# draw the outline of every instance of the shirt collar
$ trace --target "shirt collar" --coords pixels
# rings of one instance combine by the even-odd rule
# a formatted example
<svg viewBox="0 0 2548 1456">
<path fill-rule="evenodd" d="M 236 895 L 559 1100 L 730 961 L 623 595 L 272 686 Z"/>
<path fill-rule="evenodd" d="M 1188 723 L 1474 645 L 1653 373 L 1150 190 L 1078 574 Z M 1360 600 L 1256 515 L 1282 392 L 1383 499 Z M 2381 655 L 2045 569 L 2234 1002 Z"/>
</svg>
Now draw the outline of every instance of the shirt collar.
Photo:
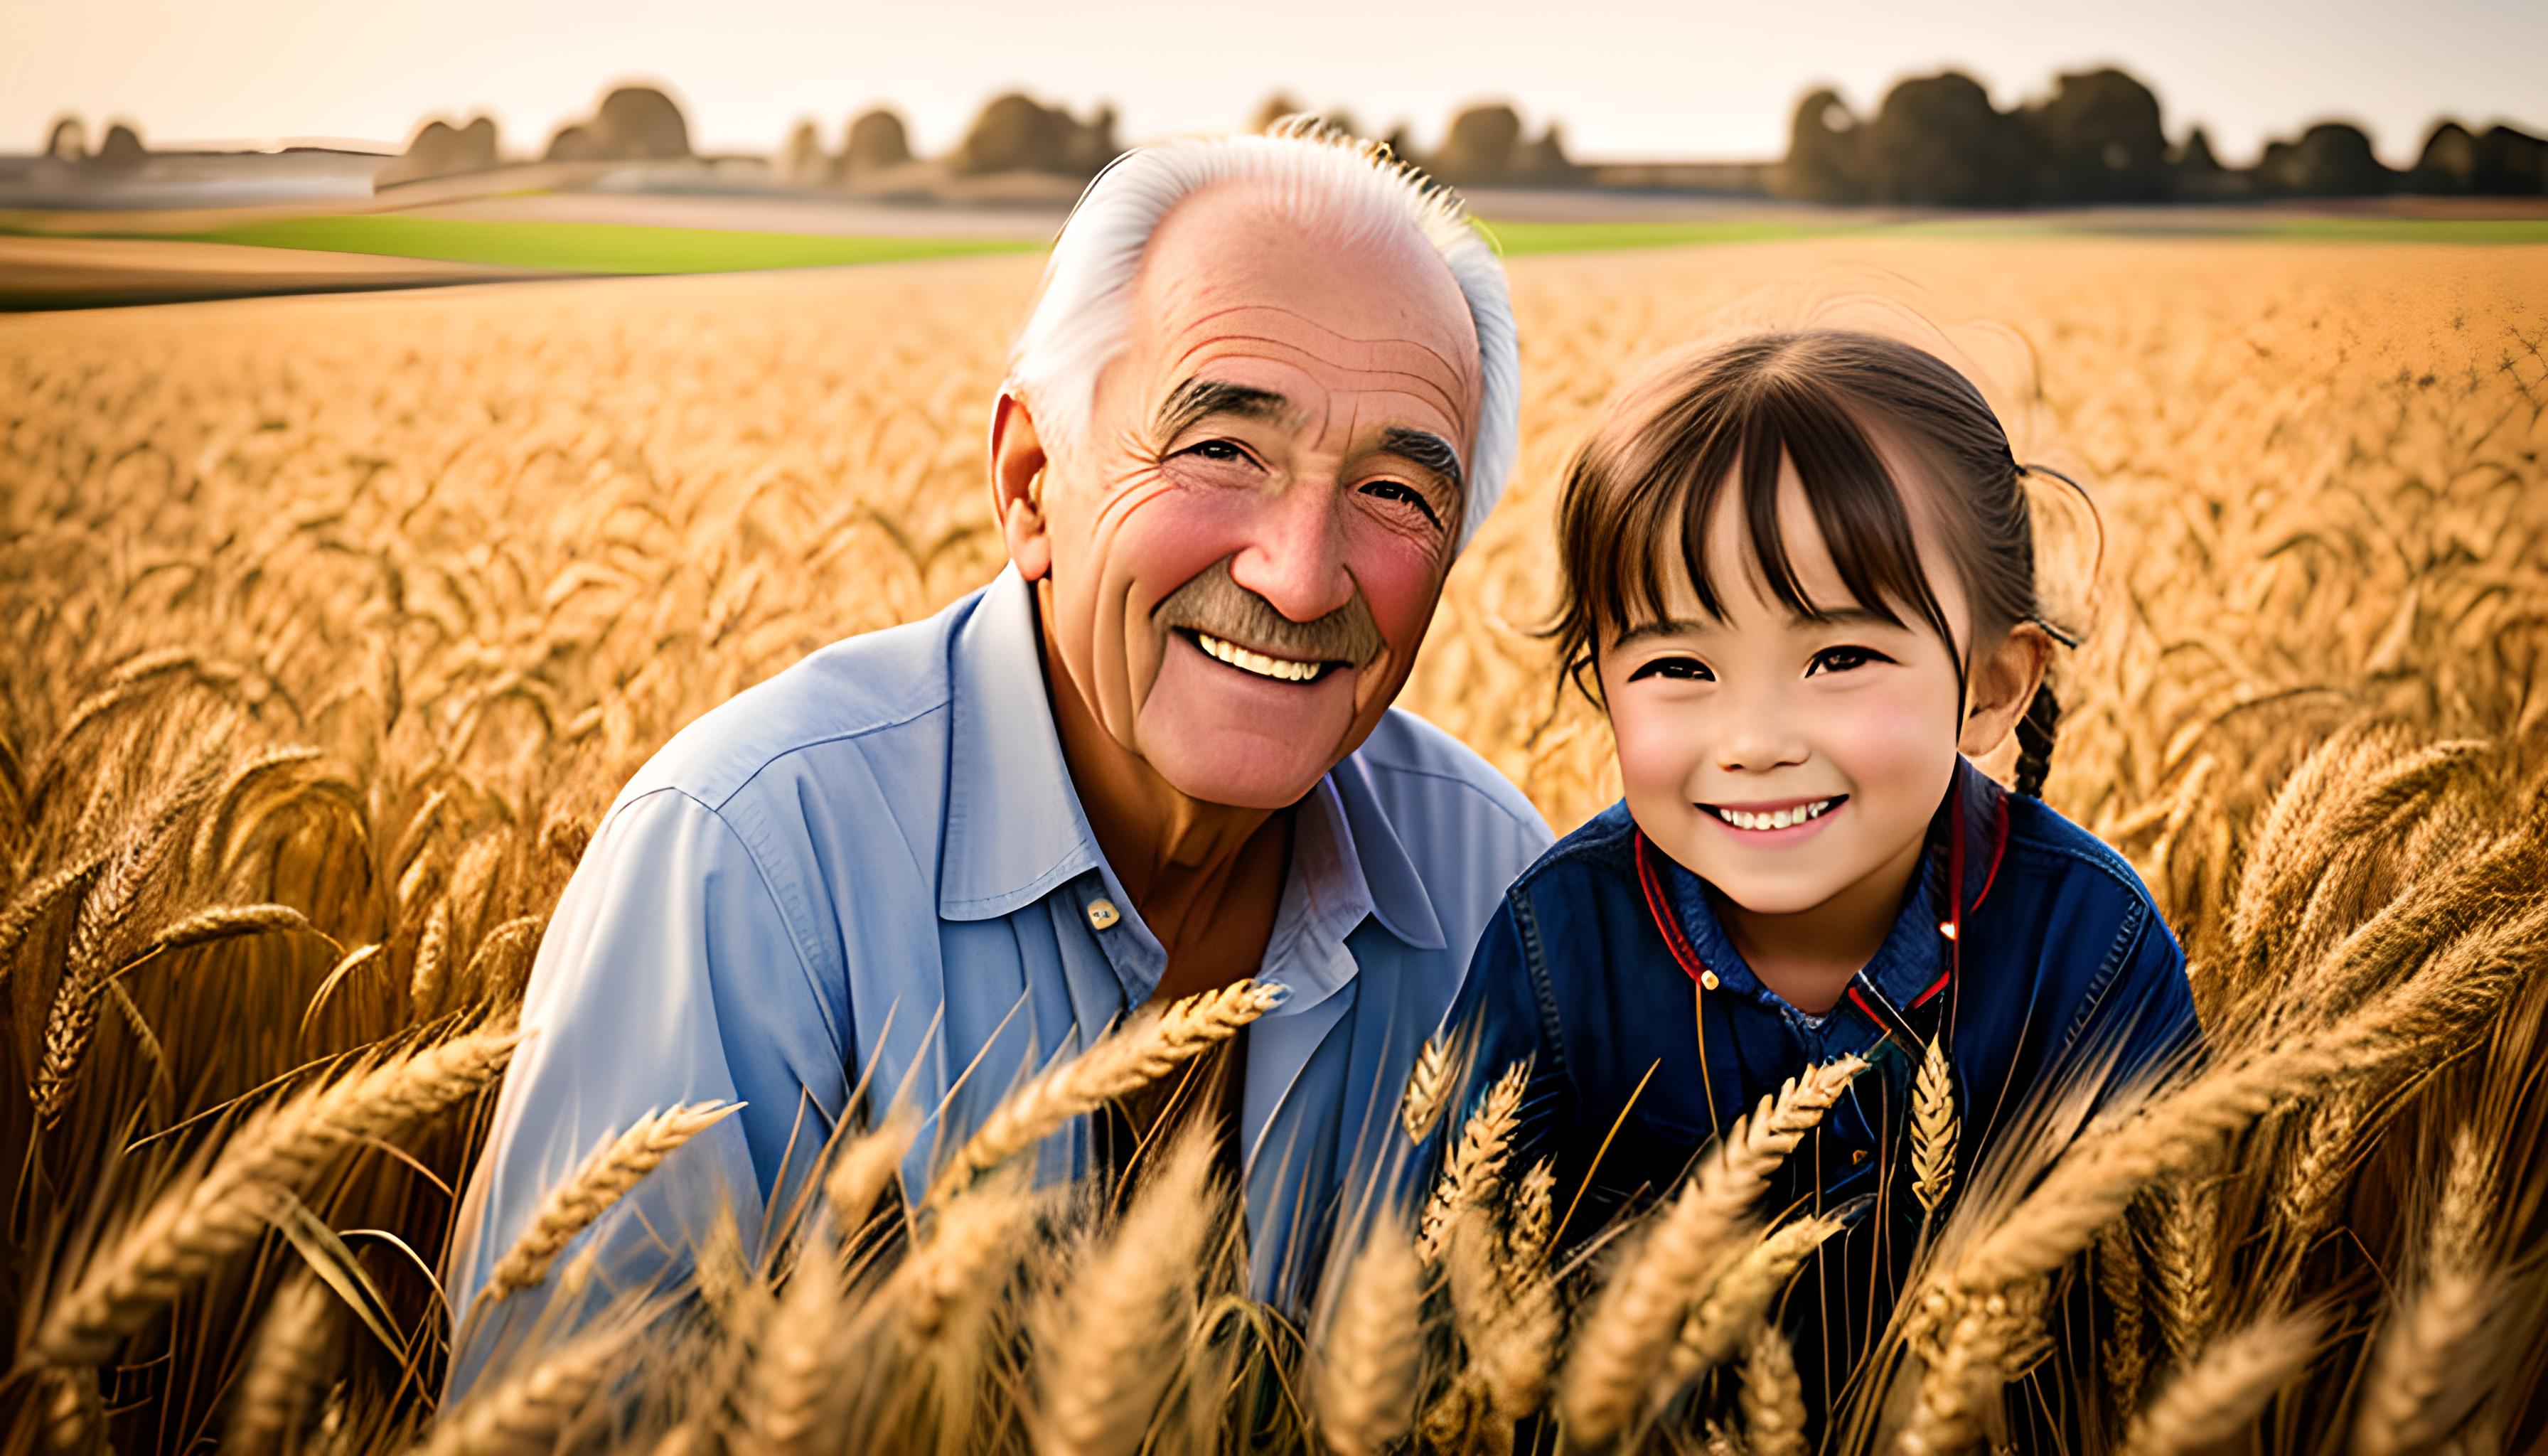
<svg viewBox="0 0 2548 1456">
<path fill-rule="evenodd" d="M 1944 882 L 1948 853 L 1948 815 L 1954 805 L 1966 815 L 1966 847 L 1963 869 L 1964 903 L 1969 910 L 1988 890 L 2001 849 L 2004 789 L 1959 756 L 1948 796 L 1931 822 L 1922 859 L 1891 928 L 1865 969 L 1876 989 L 1897 1006 L 1908 1006 L 1934 985 L 1946 961 L 1936 891 Z M 1784 1004 L 1757 978 L 1713 912 L 1704 880 L 1658 851 L 1652 855 L 1670 904 L 1701 964 L 1715 974 L 1721 986 L 1774 1008 Z"/>
<path fill-rule="evenodd" d="M 1081 873 L 1106 867 L 1068 773 L 1047 697 L 1032 589 L 1011 565 L 981 593 L 950 642 L 950 778 L 939 873 L 940 918 L 961 921 L 1002 917 L 1043 898 Z M 1285 899 L 1302 896 L 1303 927 L 1338 944 L 1368 916 L 1412 949 L 1443 950 L 1447 942 L 1417 869 L 1391 824 L 1368 769 L 1356 754 L 1330 772 L 1300 805 Z"/>
</svg>

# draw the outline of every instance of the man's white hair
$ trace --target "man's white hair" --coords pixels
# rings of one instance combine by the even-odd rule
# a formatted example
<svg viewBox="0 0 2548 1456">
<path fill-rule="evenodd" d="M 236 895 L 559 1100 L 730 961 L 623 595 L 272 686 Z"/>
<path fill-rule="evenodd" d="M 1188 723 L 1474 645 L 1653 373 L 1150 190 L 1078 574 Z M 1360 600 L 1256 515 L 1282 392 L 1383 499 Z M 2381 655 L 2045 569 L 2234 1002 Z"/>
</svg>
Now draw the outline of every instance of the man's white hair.
<svg viewBox="0 0 2548 1456">
<path fill-rule="evenodd" d="M 1517 455 L 1518 356 L 1506 282 L 1500 260 L 1474 226 L 1458 196 L 1376 144 L 1364 143 L 1312 118 L 1289 118 L 1270 133 L 1180 139 L 1137 148 L 1118 156 L 1086 189 L 1052 246 L 1036 306 L 1010 354 L 1008 383 L 1034 410 L 1039 431 L 1067 447 L 1086 438 L 1099 374 L 1127 345 L 1134 287 L 1149 238 L 1177 203 L 1207 187 L 1231 180 L 1256 184 L 1288 217 L 1342 229 L 1353 240 L 1410 226 L 1446 263 L 1467 304 L 1477 338 L 1484 388 L 1475 440 L 1464 463 L 1466 495 L 1456 549 L 1465 547 L 1502 494 Z"/>
</svg>

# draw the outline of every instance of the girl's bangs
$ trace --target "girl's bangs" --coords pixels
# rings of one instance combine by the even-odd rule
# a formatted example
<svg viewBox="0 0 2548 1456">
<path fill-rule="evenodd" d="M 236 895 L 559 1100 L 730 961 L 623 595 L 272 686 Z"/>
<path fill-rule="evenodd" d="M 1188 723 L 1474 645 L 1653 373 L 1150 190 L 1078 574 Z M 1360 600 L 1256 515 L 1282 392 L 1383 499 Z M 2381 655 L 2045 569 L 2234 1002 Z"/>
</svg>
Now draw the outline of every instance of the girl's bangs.
<svg viewBox="0 0 2548 1456">
<path fill-rule="evenodd" d="M 1735 488 L 1750 560 L 1773 598 L 1799 617 L 1824 619 L 1844 604 L 1809 600 L 1793 563 L 1777 514 L 1781 463 L 1791 463 L 1825 546 L 1854 606 L 1902 627 L 1905 608 L 1952 647 L 1954 638 L 1921 562 L 1905 490 L 1866 431 L 1836 399 L 1792 377 L 1766 382 L 1698 423 L 1698 446 L 1623 463 L 1630 486 L 1594 558 L 1617 566 L 1595 594 L 1609 636 L 1670 618 L 1671 547 L 1702 610 L 1715 622 L 1725 621 L 1724 594 L 1707 564 L 1707 533 L 1730 478 Z M 1691 439 L 1659 420 L 1662 438 Z"/>
</svg>

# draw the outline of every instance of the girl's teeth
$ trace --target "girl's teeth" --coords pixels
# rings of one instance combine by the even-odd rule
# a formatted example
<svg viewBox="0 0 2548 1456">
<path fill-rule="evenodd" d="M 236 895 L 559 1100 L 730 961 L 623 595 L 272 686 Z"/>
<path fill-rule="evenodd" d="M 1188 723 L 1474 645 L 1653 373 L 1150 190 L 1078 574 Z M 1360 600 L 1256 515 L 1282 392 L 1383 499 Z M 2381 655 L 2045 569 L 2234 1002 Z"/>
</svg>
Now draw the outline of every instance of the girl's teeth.
<svg viewBox="0 0 2548 1456">
<path fill-rule="evenodd" d="M 1833 800 L 1826 799 L 1773 811 L 1762 812 L 1722 809 L 1715 810 L 1719 817 L 1738 828 L 1759 831 L 1782 829 L 1806 822 L 1819 816 L 1830 808 Z"/>
</svg>

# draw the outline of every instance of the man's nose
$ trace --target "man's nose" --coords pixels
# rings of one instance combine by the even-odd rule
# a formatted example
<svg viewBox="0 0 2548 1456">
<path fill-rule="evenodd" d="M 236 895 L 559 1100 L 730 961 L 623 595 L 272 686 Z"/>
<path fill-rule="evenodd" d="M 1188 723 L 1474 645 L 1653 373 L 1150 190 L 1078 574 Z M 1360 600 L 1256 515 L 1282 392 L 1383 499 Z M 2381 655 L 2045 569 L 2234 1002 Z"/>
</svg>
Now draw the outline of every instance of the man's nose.
<svg viewBox="0 0 2548 1456">
<path fill-rule="evenodd" d="M 1765 686 L 1726 694 L 1714 752 L 1716 767 L 1727 772 L 1759 772 L 1801 763 L 1807 755 L 1794 706 L 1785 694 Z"/>
<path fill-rule="evenodd" d="M 1247 544 L 1235 555 L 1230 567 L 1233 582 L 1259 594 L 1293 621 L 1310 622 L 1349 603 L 1356 587 L 1345 566 L 1342 523 L 1338 518 L 1337 494 L 1331 482 L 1294 481 L 1262 502 Z"/>
</svg>

